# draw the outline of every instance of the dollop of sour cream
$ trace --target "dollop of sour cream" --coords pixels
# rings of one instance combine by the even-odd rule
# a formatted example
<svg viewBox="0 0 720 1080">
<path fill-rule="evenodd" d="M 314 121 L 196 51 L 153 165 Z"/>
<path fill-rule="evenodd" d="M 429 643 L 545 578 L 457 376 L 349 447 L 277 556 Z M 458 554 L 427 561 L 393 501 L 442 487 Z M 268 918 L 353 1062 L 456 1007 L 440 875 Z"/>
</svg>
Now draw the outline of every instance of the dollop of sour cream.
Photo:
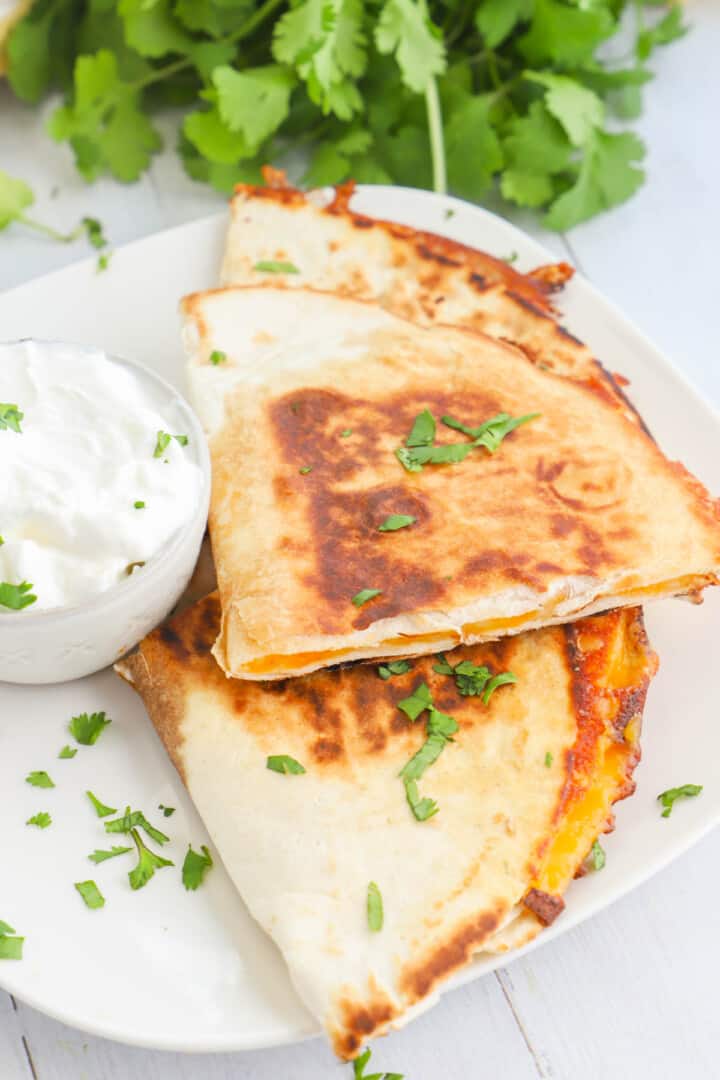
<svg viewBox="0 0 720 1080">
<path fill-rule="evenodd" d="M 0 403 L 15 405 L 23 415 L 19 432 L 0 426 L 0 583 L 31 583 L 36 601 L 15 614 L 78 605 L 122 581 L 161 551 L 196 509 L 202 486 L 202 473 L 191 446 L 173 437 L 158 454 L 158 433 L 185 436 L 181 410 L 143 373 L 107 357 L 103 352 L 67 345 L 27 341 L 0 346 Z"/>
</svg>

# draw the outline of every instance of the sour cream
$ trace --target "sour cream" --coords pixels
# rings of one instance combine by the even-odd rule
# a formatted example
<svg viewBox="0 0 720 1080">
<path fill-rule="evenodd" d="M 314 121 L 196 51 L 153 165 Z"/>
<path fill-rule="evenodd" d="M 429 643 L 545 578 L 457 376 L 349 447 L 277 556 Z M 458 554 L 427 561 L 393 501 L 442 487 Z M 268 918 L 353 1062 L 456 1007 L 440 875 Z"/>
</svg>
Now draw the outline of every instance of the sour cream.
<svg viewBox="0 0 720 1080">
<path fill-rule="evenodd" d="M 16 405 L 22 414 L 21 433 L 0 425 L 0 583 L 30 582 L 37 601 L 14 615 L 78 605 L 122 581 L 159 553 L 196 511 L 202 487 L 202 473 L 192 446 L 174 437 L 186 436 L 180 412 L 142 371 L 95 350 L 52 343 L 22 342 L 0 346 L 0 403 Z M 159 433 L 173 436 L 160 450 Z"/>
</svg>

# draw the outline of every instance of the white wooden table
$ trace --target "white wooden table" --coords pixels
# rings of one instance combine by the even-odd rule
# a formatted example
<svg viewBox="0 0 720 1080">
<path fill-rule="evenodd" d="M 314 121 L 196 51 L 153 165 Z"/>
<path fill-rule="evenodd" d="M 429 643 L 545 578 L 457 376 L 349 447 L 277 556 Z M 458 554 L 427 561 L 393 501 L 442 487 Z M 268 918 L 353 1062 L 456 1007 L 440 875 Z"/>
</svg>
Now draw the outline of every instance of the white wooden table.
<svg viewBox="0 0 720 1080">
<path fill-rule="evenodd" d="M 437 1007 L 408 1028 L 376 1043 L 373 1065 L 404 1072 L 408 1080 L 552 1078 L 556 1080 L 666 1080 L 720 1078 L 720 1021 L 718 1017 L 718 969 L 720 965 L 720 833 L 714 833 L 670 868 L 590 922 L 501 971 L 447 995 Z M 718 176 L 720 172 L 720 4 L 698 0 L 689 7 L 695 31 L 657 58 L 658 81 L 648 89 L 646 112 L 639 126 L 649 145 L 649 181 L 632 202 L 562 237 L 542 235 L 544 242 L 571 261 L 643 328 L 710 399 L 720 406 L 720 325 Z M 193 1056 L 138 1050 L 93 1037 L 54 1022 L 0 991 L 0 1080 L 127 1080 L 310 1080 L 346 1076 L 320 1039 L 294 1047 L 252 1053 Z M 84 213 L 100 217 L 114 246 L 218 209 L 223 199 L 184 178 L 171 150 L 157 158 L 148 177 L 128 188 L 106 180 L 88 188 L 77 176 L 66 152 L 43 135 L 41 116 L 16 104 L 0 89 L 0 167 L 31 182 L 38 195 L 37 217 L 67 229 Z M 6 288 L 88 254 L 82 243 L 68 248 L 16 227 L 0 236 L 0 288 Z M 520 216 L 518 223 L 540 233 Z M 677 716 L 680 739 L 684 718 Z"/>
</svg>

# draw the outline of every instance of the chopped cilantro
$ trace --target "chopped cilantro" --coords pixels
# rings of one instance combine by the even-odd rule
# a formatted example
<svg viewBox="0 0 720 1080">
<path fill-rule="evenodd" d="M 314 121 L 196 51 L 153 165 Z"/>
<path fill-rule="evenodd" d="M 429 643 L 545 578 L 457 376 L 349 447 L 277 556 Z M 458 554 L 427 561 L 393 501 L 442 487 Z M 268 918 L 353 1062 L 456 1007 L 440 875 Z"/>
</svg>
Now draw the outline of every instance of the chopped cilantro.
<svg viewBox="0 0 720 1080">
<path fill-rule="evenodd" d="M 203 880 L 207 871 L 213 867 L 213 860 L 207 847 L 202 845 L 200 853 L 194 851 L 189 844 L 182 868 L 182 880 L 186 890 L 196 890 Z"/>
<path fill-rule="evenodd" d="M 427 708 L 429 712 L 426 729 L 426 739 L 422 746 L 405 765 L 399 774 L 404 783 L 407 801 L 417 821 L 426 821 L 437 813 L 439 808 L 434 800 L 429 798 L 420 798 L 417 783 L 428 767 L 435 762 L 458 729 L 458 725 L 454 718 L 435 709 L 424 682 L 418 689 L 424 687 L 425 691 L 411 711 L 415 711 L 416 705 L 422 703 L 422 707 L 417 714 Z M 410 715 L 406 707 L 412 698 L 400 703 L 397 706 Z"/>
<path fill-rule="evenodd" d="M 134 502 L 134 508 L 137 509 L 144 509 L 146 506 L 145 502 L 141 500 L 138 500 Z"/>
<path fill-rule="evenodd" d="M 105 904 L 105 900 L 93 879 L 83 882 L 75 883 L 75 887 L 89 909 L 97 909 L 102 908 Z"/>
<path fill-rule="evenodd" d="M 96 272 L 104 272 L 109 266 L 112 255 L 112 252 L 103 252 L 98 257 L 96 267 Z"/>
<path fill-rule="evenodd" d="M 430 691 L 426 683 L 423 681 L 415 688 L 409 697 L 399 702 L 397 707 L 407 715 L 410 720 L 414 722 L 424 710 L 432 707 L 432 699 Z"/>
<path fill-rule="evenodd" d="M 163 812 L 164 817 L 170 817 L 175 811 L 175 807 L 169 807 L 159 804 L 158 808 Z"/>
<path fill-rule="evenodd" d="M 496 451 L 505 437 L 518 427 L 539 417 L 540 413 L 533 413 L 513 418 L 509 413 L 500 413 L 474 428 L 470 427 L 450 416 L 442 416 L 442 422 L 448 427 L 460 431 L 473 439 L 471 446 L 482 446 L 492 454 Z"/>
<path fill-rule="evenodd" d="M 353 433 L 352 429 L 345 429 L 339 433 L 341 438 L 346 438 L 350 437 Z"/>
<path fill-rule="evenodd" d="M 21 610 L 36 602 L 37 596 L 31 593 L 33 587 L 32 583 L 24 582 L 18 585 L 5 582 L 0 583 L 0 607 L 5 607 L 12 610 Z"/>
<path fill-rule="evenodd" d="M 382 524 L 378 526 L 378 531 L 385 532 L 396 531 L 408 527 L 416 522 L 416 517 L 410 515 L 396 514 L 391 514 L 384 520 Z"/>
<path fill-rule="evenodd" d="M 698 796 L 703 791 L 703 786 L 694 784 L 686 784 L 679 787 L 669 789 L 662 793 L 656 797 L 664 808 L 661 817 L 669 817 L 672 811 L 675 801 L 681 798 Z"/>
<path fill-rule="evenodd" d="M 52 823 L 51 815 L 47 812 L 39 812 L 28 819 L 26 824 L 36 826 L 42 829 L 49 827 Z"/>
<path fill-rule="evenodd" d="M 95 809 L 97 816 L 101 818 L 106 817 L 117 812 L 117 808 L 112 808 L 101 803 L 92 792 L 88 790 L 86 794 Z"/>
<path fill-rule="evenodd" d="M 267 758 L 266 765 L 267 769 L 283 774 L 287 774 L 298 775 L 306 773 L 305 768 L 295 759 L 288 755 L 272 755 Z"/>
<path fill-rule="evenodd" d="M 156 842 L 162 845 L 169 841 L 169 837 L 150 824 L 141 811 L 132 811 L 126 806 L 125 814 L 120 818 L 105 822 L 104 826 L 107 833 L 128 833 L 141 828 Z"/>
<path fill-rule="evenodd" d="M 49 789 L 56 786 L 46 771 L 31 771 L 26 778 L 26 783 L 36 787 Z"/>
<path fill-rule="evenodd" d="M 95 744 L 105 728 L 113 722 L 107 717 L 105 711 L 91 714 L 85 713 L 72 717 L 69 726 L 70 732 L 79 744 L 88 746 Z"/>
<path fill-rule="evenodd" d="M 553 763 L 553 757 L 552 753 L 548 751 L 545 755 L 544 764 L 546 768 L 550 768 Z"/>
<path fill-rule="evenodd" d="M 0 960 L 21 960 L 23 951 L 24 938 L 10 935 L 4 933 L 0 933 Z M 0 928 L 7 925 L 0 922 Z"/>
<path fill-rule="evenodd" d="M 406 673 L 412 669 L 412 665 L 406 660 L 391 661 L 378 667 L 378 673 L 381 679 L 386 681 L 396 675 L 401 675 Z"/>
<path fill-rule="evenodd" d="M 83 217 L 80 224 L 83 226 L 90 244 L 95 248 L 99 250 L 107 245 L 107 241 L 104 235 L 102 223 L 98 219 L 90 217 Z"/>
<path fill-rule="evenodd" d="M 367 892 L 367 920 L 370 931 L 375 932 L 379 932 L 383 927 L 384 915 L 382 895 L 378 886 L 375 882 L 369 882 Z"/>
<path fill-rule="evenodd" d="M 215 366 L 225 363 L 227 359 L 227 355 L 224 351 L 218 350 L 213 350 L 210 355 L 210 363 Z"/>
<path fill-rule="evenodd" d="M 482 695 L 483 704 L 488 705 L 490 699 L 495 690 L 502 685 L 517 683 L 517 677 L 511 672 L 505 672 L 492 677 L 488 683 Z"/>
<path fill-rule="evenodd" d="M 606 854 L 604 850 L 597 839 L 595 839 L 588 857 L 588 861 L 591 868 L 595 871 L 601 870 L 606 865 Z"/>
<path fill-rule="evenodd" d="M 353 1061 L 353 1080 L 404 1080 L 403 1074 L 393 1073 L 375 1073 L 371 1075 L 366 1075 L 364 1070 L 371 1056 L 371 1050 L 368 1048 Z"/>
<path fill-rule="evenodd" d="M 15 929 L 7 923 L 0 919 L 0 935 L 4 936 L 7 935 L 12 935 L 16 933 Z"/>
<path fill-rule="evenodd" d="M 252 269 L 258 272 L 273 273 L 296 274 L 300 273 L 299 269 L 293 264 L 287 261 L 266 260 L 262 260 L 253 265 Z"/>
<path fill-rule="evenodd" d="M 24 413 L 18 409 L 17 404 L 5 403 L 0 403 L 0 430 L 11 430 L 17 433 L 22 433 L 20 423 L 24 417 Z"/>
<path fill-rule="evenodd" d="M 493 693 L 499 686 L 517 681 L 516 676 L 510 672 L 501 673 L 493 676 L 492 671 L 485 665 L 478 666 L 467 660 L 461 661 L 453 667 L 442 653 L 432 668 L 439 674 L 451 675 L 455 677 L 458 692 L 464 696 L 482 696 L 483 703 L 487 705 Z"/>
<path fill-rule="evenodd" d="M 436 428 L 436 423 L 434 417 L 426 407 L 415 419 L 409 435 L 406 440 L 406 446 L 412 448 L 432 445 L 435 438 Z"/>
<path fill-rule="evenodd" d="M 312 472 L 312 466 L 301 466 L 298 471 L 302 475 L 306 475 Z"/>
<path fill-rule="evenodd" d="M 378 589 L 363 589 L 354 596 L 351 601 L 354 606 L 359 607 L 363 605 L 377 596 L 382 594 L 382 590 Z"/>
<path fill-rule="evenodd" d="M 168 447 L 173 438 L 182 446 L 188 445 L 189 440 L 187 435 L 172 435 L 159 429 L 157 433 L 157 439 L 155 448 L 153 453 L 153 457 L 160 458 Z"/>
<path fill-rule="evenodd" d="M 111 858 L 130 852 L 133 848 L 126 846 L 112 846 L 111 850 L 94 849 L 96 850 L 87 857 L 97 865 Z"/>
<path fill-rule="evenodd" d="M 73 748 L 67 745 L 61 749 L 58 755 L 58 758 L 63 759 L 72 759 L 78 753 L 77 748 Z"/>
<path fill-rule="evenodd" d="M 172 861 L 159 856 L 145 845 L 136 829 L 132 827 L 130 834 L 135 844 L 138 855 L 138 862 L 136 866 L 128 875 L 131 888 L 137 890 L 145 886 L 154 875 L 155 870 L 174 865 Z"/>
</svg>

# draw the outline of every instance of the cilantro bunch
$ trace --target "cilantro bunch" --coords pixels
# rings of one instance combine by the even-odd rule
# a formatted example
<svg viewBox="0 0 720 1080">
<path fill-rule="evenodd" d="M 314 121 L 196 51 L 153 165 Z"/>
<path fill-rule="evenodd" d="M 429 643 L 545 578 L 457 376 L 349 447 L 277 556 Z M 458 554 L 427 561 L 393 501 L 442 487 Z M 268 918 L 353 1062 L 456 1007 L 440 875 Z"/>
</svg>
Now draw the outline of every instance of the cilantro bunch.
<svg viewBox="0 0 720 1080">
<path fill-rule="evenodd" d="M 680 6 L 660 0 L 336 0 L 37 0 L 8 37 L 9 83 L 19 98 L 33 104 L 58 87 L 65 98 L 49 118 L 49 135 L 71 147 L 77 167 L 87 181 L 108 173 L 123 181 L 137 180 L 162 142 L 153 115 L 167 105 L 182 109 L 178 150 L 189 175 L 227 193 L 237 181 L 259 181 L 261 164 L 305 164 L 302 182 L 315 186 L 354 177 L 358 182 L 403 184 L 451 191 L 472 200 L 482 199 L 496 182 L 506 201 L 544 210 L 547 226 L 563 230 L 628 198 L 642 182 L 643 145 L 636 135 L 617 126 L 639 115 L 643 85 L 653 77 L 648 65 L 654 49 L 684 34 Z M 608 43 L 615 35 L 627 47 L 623 58 L 610 61 Z"/>
</svg>

